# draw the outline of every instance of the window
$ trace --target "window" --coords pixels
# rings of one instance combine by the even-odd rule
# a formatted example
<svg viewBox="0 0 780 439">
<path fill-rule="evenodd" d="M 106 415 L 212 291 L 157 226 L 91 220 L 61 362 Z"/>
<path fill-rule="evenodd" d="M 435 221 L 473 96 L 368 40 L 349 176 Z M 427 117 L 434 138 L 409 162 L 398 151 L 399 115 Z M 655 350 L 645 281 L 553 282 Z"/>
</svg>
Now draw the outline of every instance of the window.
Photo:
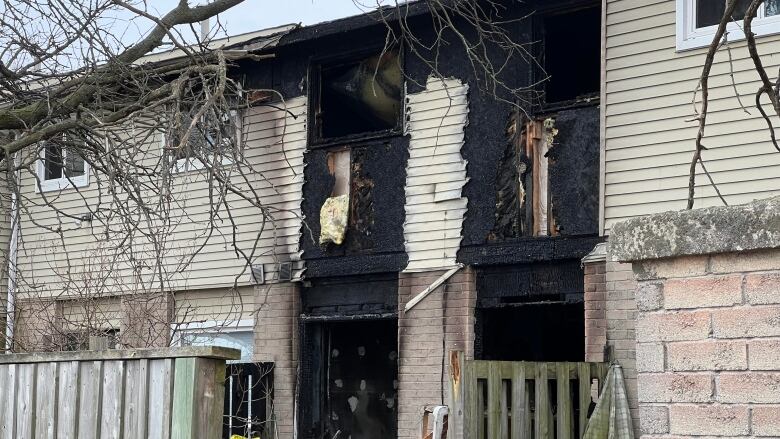
<svg viewBox="0 0 780 439">
<path fill-rule="evenodd" d="M 232 150 L 239 140 L 239 119 L 238 112 L 234 110 L 215 116 L 213 111 L 208 111 L 192 126 L 192 114 L 197 111 L 182 109 L 177 125 L 164 137 L 165 142 L 164 149 L 170 154 L 175 172 L 184 172 L 202 169 L 206 166 L 201 159 L 206 159 L 210 162 L 215 156 L 220 158 L 221 165 L 229 164 L 233 155 Z M 181 145 L 181 139 L 187 132 L 192 127 L 189 136 L 185 145 Z"/>
<path fill-rule="evenodd" d="M 679 51 L 704 47 L 708 46 L 714 37 L 716 30 L 725 9 L 725 2 L 721 0 L 677 0 L 677 50 Z M 757 16 L 753 22 L 753 31 L 758 36 L 780 33 L 780 0 L 768 0 L 758 9 Z M 728 37 L 730 41 L 744 39 L 742 24 L 731 22 L 728 27 Z M 736 9 L 732 17 L 736 22 L 743 20 L 750 0 L 738 0 Z"/>
<path fill-rule="evenodd" d="M 119 329 L 105 329 L 107 330 L 97 332 L 81 331 L 77 331 L 67 332 L 63 334 L 63 340 L 61 348 L 62 351 L 79 351 L 95 349 L 99 350 L 104 349 L 116 349 L 119 338 Z M 95 345 L 90 346 L 90 338 Z"/>
<path fill-rule="evenodd" d="M 398 51 L 393 49 L 382 54 L 376 54 L 363 58 L 319 64 L 313 70 L 313 81 L 315 90 L 313 107 L 315 122 L 313 136 L 315 142 L 350 137 L 381 134 L 394 132 L 400 129 L 402 102 L 403 79 Z"/>
<path fill-rule="evenodd" d="M 601 32 L 601 7 L 591 7 L 570 12 L 548 15 L 543 18 L 544 34 L 544 67 L 547 78 L 545 82 L 545 103 L 555 103 L 588 100 L 598 96 L 600 88 Z M 576 38 L 573 38 L 572 29 L 576 29 Z"/>
<path fill-rule="evenodd" d="M 40 152 L 40 159 L 37 166 L 37 172 L 39 183 L 38 190 L 47 191 L 64 189 L 70 187 L 82 187 L 88 184 L 89 171 L 87 162 L 76 152 L 75 146 L 66 136 L 61 139 L 55 139 L 45 142 Z"/>
<path fill-rule="evenodd" d="M 254 321 L 252 319 L 227 322 L 214 321 L 204 322 L 196 322 L 173 326 L 173 346 L 221 346 L 241 350 L 241 360 L 229 361 L 226 367 L 225 392 L 224 408 L 226 414 L 223 421 L 223 438 L 228 439 L 236 435 L 247 437 L 266 437 L 269 425 L 273 398 L 273 363 L 253 363 Z"/>
</svg>

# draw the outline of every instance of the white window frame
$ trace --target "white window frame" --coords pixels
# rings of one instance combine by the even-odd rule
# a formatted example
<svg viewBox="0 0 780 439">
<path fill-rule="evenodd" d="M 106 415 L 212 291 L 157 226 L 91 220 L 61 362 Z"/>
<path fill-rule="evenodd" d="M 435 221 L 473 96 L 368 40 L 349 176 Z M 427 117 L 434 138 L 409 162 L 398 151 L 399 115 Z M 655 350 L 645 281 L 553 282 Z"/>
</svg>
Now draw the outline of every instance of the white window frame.
<svg viewBox="0 0 780 439">
<path fill-rule="evenodd" d="M 36 193 L 63 190 L 63 189 L 84 187 L 89 185 L 91 167 L 85 159 L 84 163 L 84 175 L 67 178 L 65 175 L 65 164 L 63 163 L 63 174 L 60 178 L 47 180 L 45 178 L 45 143 L 40 145 L 39 158 L 36 165 L 36 177 L 37 175 Z M 62 154 L 63 162 L 67 161 L 66 156 L 67 150 L 63 149 Z"/>
<path fill-rule="evenodd" d="M 250 332 L 254 336 L 254 319 L 243 319 L 239 320 L 223 321 L 211 320 L 207 321 L 178 324 L 171 324 L 172 340 L 172 346 L 188 346 L 184 343 L 186 334 L 199 335 L 213 335 Z M 251 359 L 242 358 L 234 361 L 228 361 L 228 363 L 241 363 L 253 360 Z"/>
<path fill-rule="evenodd" d="M 177 159 L 172 165 L 172 172 L 175 174 L 180 174 L 204 169 L 207 166 L 198 158 L 194 158 L 191 157 L 187 158 Z M 243 113 L 237 110 L 230 110 L 230 117 L 233 119 L 237 142 L 241 142 L 243 134 L 242 127 Z M 169 137 L 167 133 L 162 135 L 161 149 L 163 154 L 170 153 L 165 148 L 171 145 L 168 145 Z M 220 166 L 229 166 L 232 164 L 232 160 L 228 157 L 223 156 L 220 162 Z"/>
<path fill-rule="evenodd" d="M 710 45 L 717 29 L 717 25 L 700 28 L 696 28 L 696 0 L 676 0 L 676 48 L 678 52 L 706 47 Z M 764 17 L 765 4 L 759 8 L 757 16 L 753 21 L 753 33 L 757 36 L 780 34 L 780 15 Z M 732 22 L 727 25 L 728 41 L 732 42 L 746 39 L 745 38 L 740 19 L 739 24 Z"/>
</svg>

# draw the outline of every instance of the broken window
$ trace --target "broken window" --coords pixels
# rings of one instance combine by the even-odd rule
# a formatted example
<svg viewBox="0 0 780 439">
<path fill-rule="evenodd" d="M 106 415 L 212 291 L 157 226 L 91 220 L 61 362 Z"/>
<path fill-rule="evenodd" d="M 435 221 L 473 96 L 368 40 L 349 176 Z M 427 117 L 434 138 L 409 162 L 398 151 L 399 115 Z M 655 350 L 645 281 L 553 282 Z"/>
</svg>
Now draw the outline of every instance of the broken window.
<svg viewBox="0 0 780 439">
<path fill-rule="evenodd" d="M 547 103 L 561 102 L 588 99 L 598 96 L 600 87 L 601 33 L 601 11 L 599 6 L 569 12 L 546 16 L 543 20 L 544 44 L 544 69 L 548 77 L 545 83 L 545 98 Z"/>
<path fill-rule="evenodd" d="M 88 165 L 78 151 L 78 145 L 70 137 L 64 136 L 60 138 L 50 140 L 44 143 L 40 154 L 41 158 L 37 170 L 40 187 L 44 191 L 60 189 L 73 186 L 78 187 L 85 186 L 88 182 L 87 170 Z"/>
<path fill-rule="evenodd" d="M 335 63 L 318 65 L 315 71 L 314 85 L 316 89 L 314 140 L 324 140 L 350 136 L 394 131 L 400 128 L 403 83 L 398 50 L 391 50 L 364 58 Z"/>
<path fill-rule="evenodd" d="M 332 180 L 331 193 L 322 206 L 320 212 L 320 245 L 326 245 L 330 244 L 343 245 L 353 251 L 359 251 L 369 249 L 373 247 L 370 228 L 373 221 L 373 196 L 374 182 L 365 168 L 368 147 L 354 147 L 350 149 L 340 149 L 328 152 L 326 156 L 328 172 Z"/>
</svg>

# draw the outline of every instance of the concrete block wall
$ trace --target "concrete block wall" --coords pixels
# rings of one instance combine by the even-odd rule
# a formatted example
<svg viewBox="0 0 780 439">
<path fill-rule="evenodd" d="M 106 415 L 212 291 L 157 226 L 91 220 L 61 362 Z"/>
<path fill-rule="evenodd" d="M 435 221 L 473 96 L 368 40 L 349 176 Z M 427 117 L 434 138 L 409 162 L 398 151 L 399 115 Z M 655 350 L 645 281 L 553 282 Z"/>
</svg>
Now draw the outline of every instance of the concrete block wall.
<svg viewBox="0 0 780 439">
<path fill-rule="evenodd" d="M 255 362 L 274 362 L 274 381 L 273 385 L 274 399 L 273 411 L 276 421 L 277 434 L 280 439 L 293 439 L 294 430 L 296 381 L 298 360 L 298 317 L 300 313 L 300 300 L 299 283 L 282 283 L 278 284 L 256 286 L 255 291 L 256 314 L 255 321 L 255 344 L 254 348 Z"/>
<path fill-rule="evenodd" d="M 449 352 L 456 350 L 463 351 L 467 359 L 473 359 L 474 331 L 474 310 L 476 303 L 476 290 L 474 269 L 467 267 L 462 269 L 408 312 L 403 312 L 407 302 L 425 289 L 444 273 L 443 271 L 416 273 L 401 273 L 399 280 L 399 340 L 398 439 L 419 439 L 424 406 L 449 403 Z M 462 432 L 453 429 L 450 437 L 462 437 Z"/>
<path fill-rule="evenodd" d="M 780 197 L 740 205 L 665 213 L 627 221 L 614 225 L 609 245 L 616 261 L 631 262 L 637 281 L 635 302 L 638 309 L 636 329 L 636 358 L 640 407 L 640 421 L 643 438 L 689 438 L 780 437 Z"/>
</svg>

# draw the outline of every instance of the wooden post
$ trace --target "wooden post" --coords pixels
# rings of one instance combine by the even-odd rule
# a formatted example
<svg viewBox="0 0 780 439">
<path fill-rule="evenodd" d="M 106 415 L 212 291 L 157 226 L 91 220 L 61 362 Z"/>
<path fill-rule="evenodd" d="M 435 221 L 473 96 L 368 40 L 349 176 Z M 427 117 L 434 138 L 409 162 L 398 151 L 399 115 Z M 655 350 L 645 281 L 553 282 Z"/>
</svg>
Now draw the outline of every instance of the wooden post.
<svg viewBox="0 0 780 439">
<path fill-rule="evenodd" d="M 451 431 L 453 439 L 464 438 L 464 375 L 463 377 L 465 353 L 461 351 L 450 351 L 450 370 L 449 383 L 450 387 L 449 398 L 449 431 Z"/>
</svg>

